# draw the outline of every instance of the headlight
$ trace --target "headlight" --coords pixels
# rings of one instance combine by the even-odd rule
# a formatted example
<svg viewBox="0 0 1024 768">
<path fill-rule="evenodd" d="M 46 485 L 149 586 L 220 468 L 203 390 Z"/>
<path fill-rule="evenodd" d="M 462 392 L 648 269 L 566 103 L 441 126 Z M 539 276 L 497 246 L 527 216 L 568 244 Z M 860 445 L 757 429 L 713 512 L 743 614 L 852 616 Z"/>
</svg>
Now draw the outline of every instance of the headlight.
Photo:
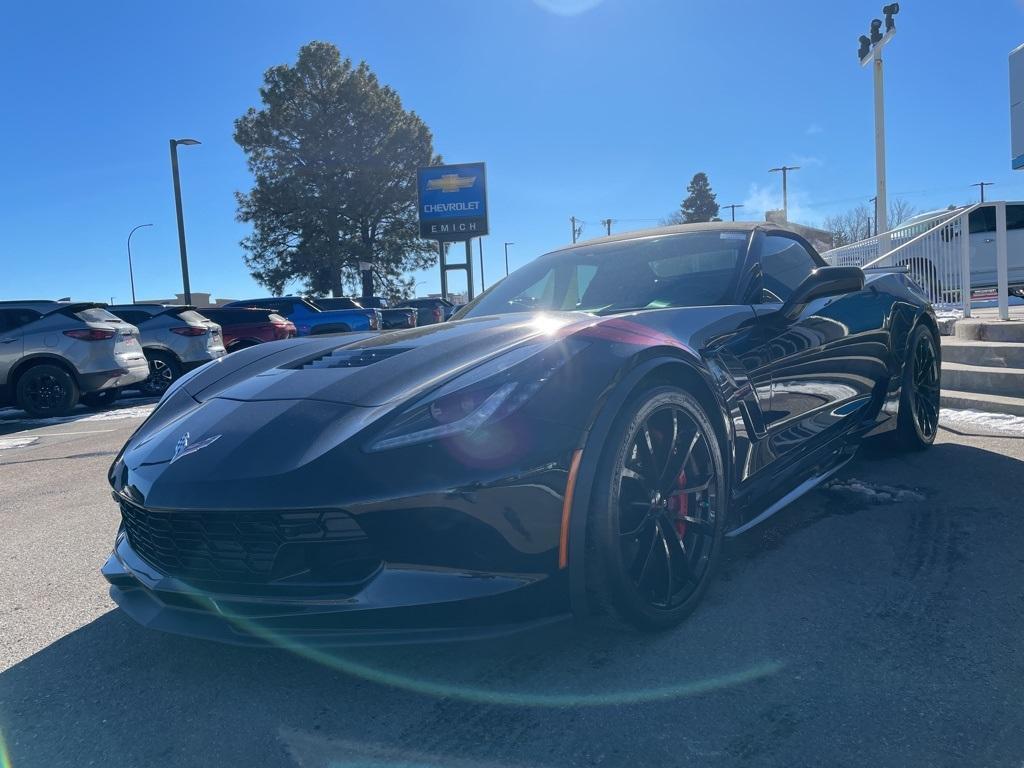
<svg viewBox="0 0 1024 768">
<path fill-rule="evenodd" d="M 393 424 L 367 446 L 366 451 L 374 452 L 413 445 L 461 434 L 470 434 L 490 421 L 510 415 L 534 395 L 571 354 L 570 345 L 545 342 L 516 348 L 462 374 L 415 403 L 401 414 Z M 555 351 L 553 356 L 542 354 L 546 349 Z M 526 362 L 535 356 L 537 361 Z"/>
</svg>

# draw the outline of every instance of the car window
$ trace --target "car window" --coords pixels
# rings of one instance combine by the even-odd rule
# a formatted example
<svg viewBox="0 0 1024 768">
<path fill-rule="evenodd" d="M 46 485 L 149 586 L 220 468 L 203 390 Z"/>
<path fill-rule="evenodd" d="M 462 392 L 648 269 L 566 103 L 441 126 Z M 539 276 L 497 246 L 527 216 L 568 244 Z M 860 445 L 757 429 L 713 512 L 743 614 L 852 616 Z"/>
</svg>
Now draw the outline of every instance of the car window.
<svg viewBox="0 0 1024 768">
<path fill-rule="evenodd" d="M 1011 230 L 1024 229 L 1024 205 L 1006 205 L 1006 220 L 1007 230 Z"/>
<path fill-rule="evenodd" d="M 17 329 L 34 321 L 41 317 L 40 313 L 34 310 L 22 308 L 20 309 L 14 309 L 0 310 L 0 331 L 8 331 Z"/>
<path fill-rule="evenodd" d="M 195 324 L 204 324 L 207 319 L 196 310 L 184 310 L 170 313 L 176 316 L 184 322 Z"/>
<path fill-rule="evenodd" d="M 987 206 L 974 210 L 969 215 L 969 230 L 970 234 L 993 232 L 996 230 L 995 209 L 993 206 Z"/>
<path fill-rule="evenodd" d="M 73 313 L 74 317 L 84 322 L 122 322 L 119 318 L 105 309 L 97 307 L 79 310 Z"/>
<path fill-rule="evenodd" d="M 803 245 L 794 239 L 777 235 L 767 235 L 762 242 L 760 260 L 764 294 L 761 300 L 769 303 L 784 300 L 789 297 L 795 288 L 819 265 Z"/>
<path fill-rule="evenodd" d="M 126 322 L 137 326 L 150 318 L 149 313 L 136 310 L 117 310 L 116 315 Z"/>
<path fill-rule="evenodd" d="M 639 309 L 712 305 L 732 302 L 736 275 L 746 253 L 750 232 L 713 230 L 632 239 L 573 248 L 541 257 L 504 280 L 461 311 L 461 317 L 539 310 L 576 310 L 603 314 Z"/>
</svg>

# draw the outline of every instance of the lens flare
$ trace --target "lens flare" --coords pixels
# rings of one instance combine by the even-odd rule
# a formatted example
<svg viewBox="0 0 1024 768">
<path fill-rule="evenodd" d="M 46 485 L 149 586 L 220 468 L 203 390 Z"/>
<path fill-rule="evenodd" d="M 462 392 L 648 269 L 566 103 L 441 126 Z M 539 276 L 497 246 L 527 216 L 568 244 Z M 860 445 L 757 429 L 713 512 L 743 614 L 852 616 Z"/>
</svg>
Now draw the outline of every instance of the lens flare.
<svg viewBox="0 0 1024 768">
<path fill-rule="evenodd" d="M 267 644 L 345 674 L 379 685 L 440 698 L 452 698 L 474 703 L 520 707 L 573 708 L 626 705 L 690 697 L 745 684 L 776 675 L 783 669 L 783 663 L 773 660 L 763 661 L 741 669 L 710 677 L 672 683 L 667 685 L 632 689 L 596 691 L 591 690 L 548 692 L 494 688 L 462 684 L 408 674 L 368 663 L 345 655 L 342 649 L 332 649 L 308 644 L 284 634 L 279 634 L 248 618 L 227 613 L 221 604 L 222 616 L 240 632 L 258 638 Z"/>
</svg>

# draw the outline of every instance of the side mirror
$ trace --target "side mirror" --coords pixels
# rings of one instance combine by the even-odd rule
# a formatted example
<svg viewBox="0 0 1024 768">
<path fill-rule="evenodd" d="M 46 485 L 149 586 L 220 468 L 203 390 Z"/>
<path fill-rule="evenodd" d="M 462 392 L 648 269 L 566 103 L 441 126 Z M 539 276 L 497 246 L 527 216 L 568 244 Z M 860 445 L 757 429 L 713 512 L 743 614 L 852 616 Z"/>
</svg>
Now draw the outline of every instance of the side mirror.
<svg viewBox="0 0 1024 768">
<path fill-rule="evenodd" d="M 797 317 L 805 306 L 815 299 L 860 291 L 864 285 L 864 272 L 858 267 L 845 267 L 830 266 L 816 268 L 796 287 L 791 295 L 783 304 L 779 314 L 791 319 Z"/>
</svg>

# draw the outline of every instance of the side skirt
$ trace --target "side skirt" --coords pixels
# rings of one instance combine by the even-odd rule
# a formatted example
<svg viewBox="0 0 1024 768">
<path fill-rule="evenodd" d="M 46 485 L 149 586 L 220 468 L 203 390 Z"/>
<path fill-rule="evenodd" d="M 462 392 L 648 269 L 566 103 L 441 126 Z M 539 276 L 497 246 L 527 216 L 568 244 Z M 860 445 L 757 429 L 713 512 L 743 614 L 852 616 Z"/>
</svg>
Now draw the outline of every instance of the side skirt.
<svg viewBox="0 0 1024 768">
<path fill-rule="evenodd" d="M 767 519 L 827 480 L 848 463 L 855 454 L 851 453 L 848 457 L 830 468 L 823 473 L 809 478 L 801 483 L 793 489 L 750 520 L 725 534 L 728 537 L 732 538 L 744 532 Z"/>
</svg>

